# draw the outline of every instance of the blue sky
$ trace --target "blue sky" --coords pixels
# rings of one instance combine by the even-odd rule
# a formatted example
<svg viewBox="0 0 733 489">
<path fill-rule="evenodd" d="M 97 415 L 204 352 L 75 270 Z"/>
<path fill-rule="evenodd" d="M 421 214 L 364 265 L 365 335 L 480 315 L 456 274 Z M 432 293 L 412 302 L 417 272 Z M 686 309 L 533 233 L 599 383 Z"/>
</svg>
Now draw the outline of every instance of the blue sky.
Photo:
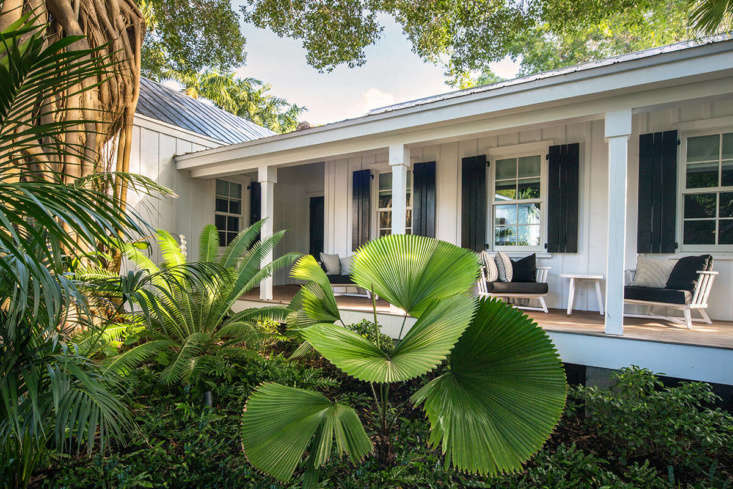
<svg viewBox="0 0 733 489">
<path fill-rule="evenodd" d="M 256 78 L 271 84 L 273 93 L 309 109 L 301 118 L 315 125 L 365 114 L 369 109 L 452 90 L 445 82 L 446 78 L 441 67 L 424 62 L 411 51 L 411 45 L 402 32 L 400 26 L 388 18 L 381 18 L 385 26 L 381 39 L 367 50 L 367 61 L 364 66 L 357 68 L 340 67 L 329 73 L 321 73 L 306 64 L 304 50 L 301 46 L 300 41 L 280 38 L 269 31 L 258 29 L 250 25 L 244 25 L 243 29 L 247 39 L 247 64 L 238 70 L 241 75 Z M 492 67 L 497 74 L 506 78 L 512 78 L 518 69 L 517 65 L 508 60 Z"/>
</svg>

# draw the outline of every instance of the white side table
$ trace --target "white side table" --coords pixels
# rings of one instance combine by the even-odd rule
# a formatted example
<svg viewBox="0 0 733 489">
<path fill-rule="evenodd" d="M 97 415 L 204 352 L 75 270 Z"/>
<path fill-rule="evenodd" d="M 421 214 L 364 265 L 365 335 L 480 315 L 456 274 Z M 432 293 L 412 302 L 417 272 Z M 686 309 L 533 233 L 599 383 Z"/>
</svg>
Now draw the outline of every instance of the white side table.
<svg viewBox="0 0 733 489">
<path fill-rule="evenodd" d="M 579 274 L 567 273 L 565 274 L 560 274 L 560 277 L 569 279 L 569 291 L 567 311 L 568 315 L 572 314 L 575 292 L 575 284 L 576 280 L 589 280 L 594 282 L 597 302 L 598 304 L 600 314 L 604 315 L 603 299 L 601 289 L 601 282 L 605 277 L 601 274 Z"/>
</svg>

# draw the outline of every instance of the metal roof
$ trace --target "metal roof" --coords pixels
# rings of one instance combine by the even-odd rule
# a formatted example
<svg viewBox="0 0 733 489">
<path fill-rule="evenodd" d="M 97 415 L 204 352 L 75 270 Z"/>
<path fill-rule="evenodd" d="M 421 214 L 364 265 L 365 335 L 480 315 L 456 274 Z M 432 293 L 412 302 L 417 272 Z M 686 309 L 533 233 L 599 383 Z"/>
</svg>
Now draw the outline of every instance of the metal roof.
<svg viewBox="0 0 733 489">
<path fill-rule="evenodd" d="M 234 115 L 211 104 L 188 96 L 151 80 L 141 77 L 139 98 L 136 113 L 148 117 L 186 129 L 211 138 L 226 144 L 235 144 L 273 135 L 274 132 L 245 119 Z"/>
<path fill-rule="evenodd" d="M 403 102 L 370 110 L 367 115 L 379 114 L 409 107 L 417 106 L 478 93 L 487 92 L 502 88 L 573 73 L 580 72 L 634 60 L 638 60 L 662 54 L 685 50 L 709 44 L 713 44 L 733 39 L 732 33 L 719 35 L 690 40 L 621 55 L 550 71 L 504 81 L 492 84 L 454 91 Z"/>
</svg>

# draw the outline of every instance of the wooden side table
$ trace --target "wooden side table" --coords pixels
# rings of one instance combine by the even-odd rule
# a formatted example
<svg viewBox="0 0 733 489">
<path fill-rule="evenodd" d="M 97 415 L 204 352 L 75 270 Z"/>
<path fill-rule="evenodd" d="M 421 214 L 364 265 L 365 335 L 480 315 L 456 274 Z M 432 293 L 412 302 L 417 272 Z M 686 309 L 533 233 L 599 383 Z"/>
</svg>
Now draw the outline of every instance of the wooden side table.
<svg viewBox="0 0 733 489">
<path fill-rule="evenodd" d="M 569 279 L 569 291 L 567 311 L 568 315 L 572 314 L 575 292 L 575 284 L 576 280 L 589 280 L 594 282 L 596 297 L 600 314 L 604 315 L 603 297 L 601 290 L 601 282 L 605 277 L 601 274 L 579 274 L 568 273 L 564 274 L 560 274 L 560 277 Z"/>
</svg>

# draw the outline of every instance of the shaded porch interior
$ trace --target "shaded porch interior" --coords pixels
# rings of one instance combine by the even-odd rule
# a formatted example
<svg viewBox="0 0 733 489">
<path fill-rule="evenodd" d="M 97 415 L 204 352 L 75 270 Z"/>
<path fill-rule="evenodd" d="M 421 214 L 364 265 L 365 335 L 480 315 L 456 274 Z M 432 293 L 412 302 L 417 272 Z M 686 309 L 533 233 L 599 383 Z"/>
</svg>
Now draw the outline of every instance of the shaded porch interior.
<svg viewBox="0 0 733 489">
<path fill-rule="evenodd" d="M 681 324 L 662 320 L 625 317 L 623 339 L 630 339 L 721 348 L 733 349 L 733 322 L 723 321 L 714 321 L 709 325 L 697 322 L 692 330 L 688 330 Z M 548 314 L 532 311 L 523 311 L 534 320 L 544 329 L 550 331 L 588 335 L 607 336 L 604 331 L 604 317 L 595 311 L 574 311 L 571 315 L 567 315 L 565 310 L 551 309 Z M 299 285 L 281 285 L 273 287 L 273 300 L 268 302 L 260 300 L 259 289 L 254 289 L 243 296 L 242 300 L 254 302 L 288 304 L 299 289 Z M 343 310 L 368 312 L 372 310 L 371 301 L 367 298 L 354 295 L 336 295 L 338 307 Z M 389 305 L 386 301 L 377 300 L 377 309 L 380 314 L 391 314 Z M 337 294 L 341 291 L 337 289 Z"/>
</svg>

